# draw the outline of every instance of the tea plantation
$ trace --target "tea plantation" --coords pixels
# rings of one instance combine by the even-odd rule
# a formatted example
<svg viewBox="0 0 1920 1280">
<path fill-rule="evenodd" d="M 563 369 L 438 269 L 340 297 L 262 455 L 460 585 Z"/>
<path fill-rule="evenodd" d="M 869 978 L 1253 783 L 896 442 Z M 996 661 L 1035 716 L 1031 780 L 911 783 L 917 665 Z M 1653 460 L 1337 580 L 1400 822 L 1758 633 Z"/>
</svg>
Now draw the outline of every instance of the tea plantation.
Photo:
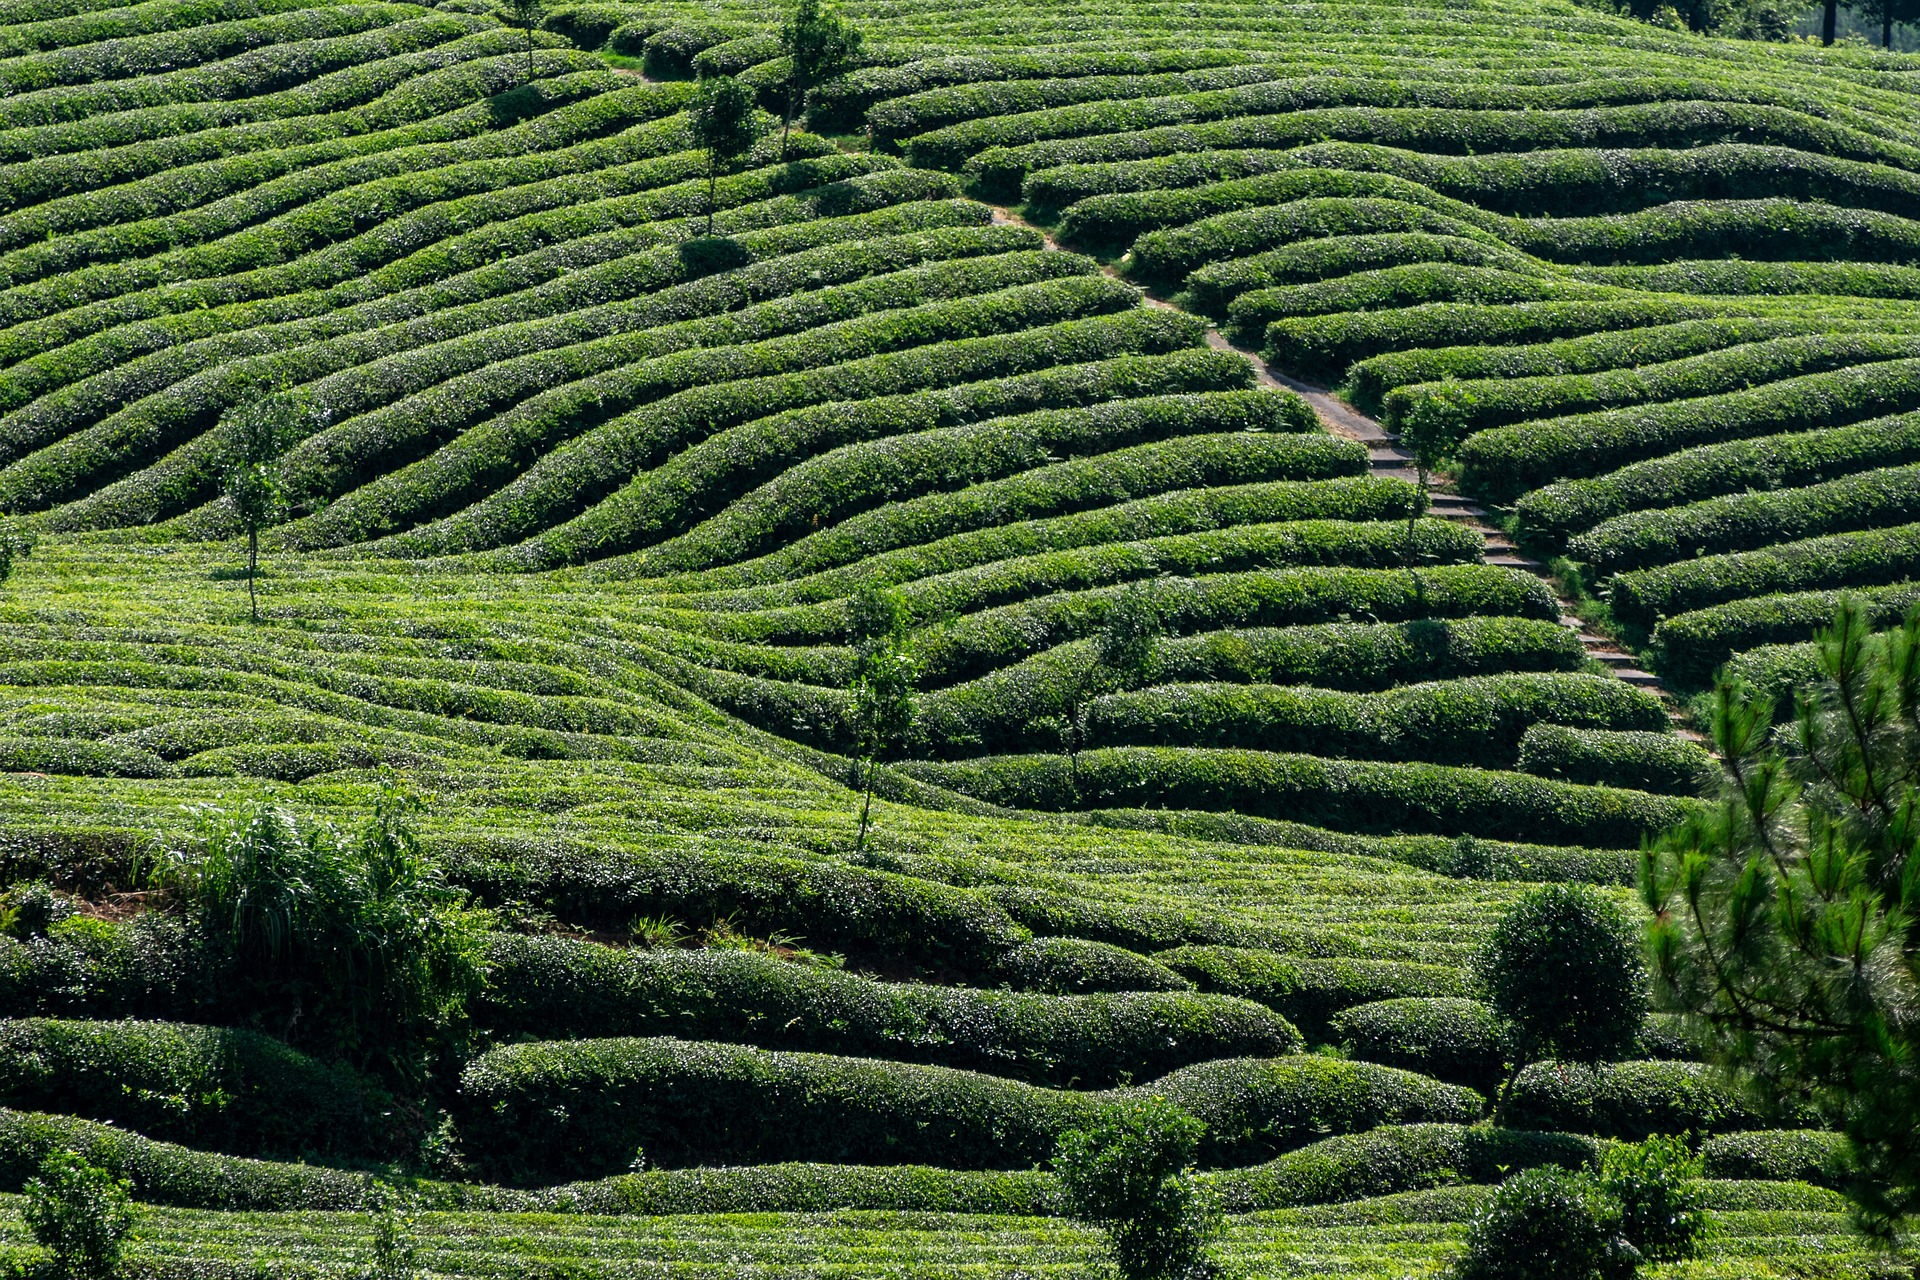
<svg viewBox="0 0 1920 1280">
<path fill-rule="evenodd" d="M 1499 916 L 1539 882 L 1593 884 L 1631 910 L 1641 845 L 1696 810 L 1711 761 L 1685 709 L 1724 666 L 1786 697 L 1815 673 L 1811 640 L 1849 595 L 1893 628 L 1920 595 L 1920 60 L 1870 49 L 1702 38 L 1555 0 L 1447 4 L 848 0 L 856 65 L 812 89 L 790 135 L 781 7 L 754 0 L 548 6 L 531 26 L 489 0 L 0 0 L 0 514 L 0 1108 L 0 1274 L 39 1274 L 24 1192 L 49 1153 L 70 1150 L 126 1179 L 141 1213 L 122 1272 L 145 1277 L 1097 1277 L 1107 1264 L 1049 1164 L 1061 1136 L 1152 1097 L 1203 1120 L 1196 1175 L 1226 1217 L 1214 1257 L 1227 1276 L 1444 1276 L 1501 1178 L 1660 1134 L 1690 1135 L 1715 1227 L 1703 1257 L 1640 1271 L 1689 1279 L 1911 1275 L 1914 1261 L 1854 1231 L 1836 1136 L 1724 1084 L 1669 1015 L 1650 1015 L 1627 1061 L 1527 1067 L 1492 1122 L 1505 1049 L 1468 969 Z M 276 813 L 314 849 L 396 804 L 397 787 L 424 801 L 402 826 L 432 902 L 466 906 L 479 984 L 406 1063 L 269 967 L 213 970 L 189 875 L 223 814 Z M 254 580 L 222 424 L 265 399 L 298 409 L 273 462 L 287 505 L 259 534 Z M 715 173 L 690 108 L 719 75 L 759 96 L 758 141 Z M 912 716 L 876 741 L 867 728 L 874 646 L 883 639 L 912 684 Z"/>
</svg>

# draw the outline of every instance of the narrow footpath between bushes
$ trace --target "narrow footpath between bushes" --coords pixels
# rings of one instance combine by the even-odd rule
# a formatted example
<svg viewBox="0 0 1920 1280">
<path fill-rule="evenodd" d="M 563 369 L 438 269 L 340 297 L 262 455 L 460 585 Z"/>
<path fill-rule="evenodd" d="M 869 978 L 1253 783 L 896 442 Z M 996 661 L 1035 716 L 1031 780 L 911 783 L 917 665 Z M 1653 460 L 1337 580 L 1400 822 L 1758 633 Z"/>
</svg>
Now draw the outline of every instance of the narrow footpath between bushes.
<svg viewBox="0 0 1920 1280">
<path fill-rule="evenodd" d="M 1577 633 L 1588 657 L 1605 666 L 1616 678 L 1654 693 L 1663 702 L 1679 736 L 1703 744 L 1706 738 L 1688 725 L 1678 702 L 1662 685 L 1657 676 L 1637 666 L 1634 657 L 1606 637 L 1593 633 L 1574 612 L 1574 606 L 1545 565 L 1521 553 L 1504 533 L 1485 522 L 1486 511 L 1452 490 L 1450 481 L 1429 482 L 1430 513 L 1437 517 L 1461 523 L 1483 536 L 1486 564 L 1522 569 L 1543 579 L 1553 590 L 1561 608 L 1560 623 Z M 1299 381 L 1276 371 L 1256 353 L 1232 344 L 1218 328 L 1209 324 L 1205 336 L 1210 347 L 1240 355 L 1251 364 L 1260 385 L 1292 391 L 1305 399 L 1331 433 L 1363 443 L 1369 451 L 1373 474 L 1417 481 L 1413 453 L 1399 447 L 1398 438 L 1326 388 Z M 992 208 L 993 224 L 1025 227 L 1040 233 L 1047 249 L 1059 251 L 1062 247 L 1045 231 L 1002 207 Z M 1167 310 L 1179 310 L 1170 303 L 1145 293 L 1146 305 Z M 1120 279 L 1118 271 L 1109 265 L 1106 272 Z"/>
</svg>

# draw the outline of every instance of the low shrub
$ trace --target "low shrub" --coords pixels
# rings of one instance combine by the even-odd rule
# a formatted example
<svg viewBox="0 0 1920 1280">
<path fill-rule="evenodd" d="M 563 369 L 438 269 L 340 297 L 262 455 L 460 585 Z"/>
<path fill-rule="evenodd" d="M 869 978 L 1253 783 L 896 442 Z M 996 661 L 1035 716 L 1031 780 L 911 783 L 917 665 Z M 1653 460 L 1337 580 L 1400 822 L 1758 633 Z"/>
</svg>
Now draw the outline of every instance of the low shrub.
<svg viewBox="0 0 1920 1280">
<path fill-rule="evenodd" d="M 25 1188 L 27 1202 L 22 1214 L 36 1242 L 50 1251 L 60 1275 L 78 1280 L 111 1280 L 119 1268 L 120 1258 L 130 1238 L 136 1218 L 129 1197 L 129 1183 L 71 1152 L 50 1153 Z"/>
<path fill-rule="evenodd" d="M 1538 724 L 1528 729 L 1520 744 L 1518 767 L 1523 772 L 1579 783 L 1611 785 L 1664 794 L 1697 795 L 1713 761 L 1704 748 L 1668 733 L 1571 728 L 1560 724 Z"/>
<path fill-rule="evenodd" d="M 1645 1259 L 1658 1262 L 1679 1261 L 1698 1256 L 1711 1225 L 1700 1180 L 1704 1171 L 1703 1159 L 1691 1151 L 1682 1137 L 1657 1135 L 1637 1144 L 1613 1145 L 1603 1152 L 1598 1184 L 1602 1192 L 1620 1206 L 1619 1232 Z"/>
<path fill-rule="evenodd" d="M 1281 1018 L 1253 1002 L 1193 993 L 1171 972 L 1135 955 L 1131 966 L 1161 980 L 1161 988 L 1060 995 L 880 981 L 749 952 L 616 949 L 563 938 L 494 935 L 490 948 L 492 981 L 475 1017 L 500 1039 L 659 1035 L 936 1064 L 1064 1087 L 1095 1088 L 1156 1076 L 1195 1062 L 1231 1056 L 1284 1054 L 1300 1048 L 1300 1036 Z M 1010 951 L 992 974 L 1005 976 L 1032 948 Z M 1119 955 L 1118 948 L 1079 944 Z"/>
<path fill-rule="evenodd" d="M 1204 1252 L 1219 1224 L 1209 1201 L 1196 1185 L 1190 1168 L 1204 1125 L 1174 1105 L 1159 1099 L 1141 1098 L 1118 1103 L 1085 1130 L 1070 1130 L 1061 1136 L 1053 1158 L 1065 1206 L 1072 1215 L 1097 1227 L 1107 1237 L 1108 1253 L 1123 1280 L 1183 1280 L 1204 1274 Z"/>
<path fill-rule="evenodd" d="M 1596 1066 L 1546 1060 L 1524 1068 L 1512 1083 L 1503 1108 L 1504 1121 L 1518 1127 L 1588 1133 L 1635 1142 L 1654 1134 L 1712 1133 L 1761 1127 L 1761 1118 L 1711 1075 L 1709 1068 L 1693 1063 L 1666 1061 L 1635 1061 Z"/>
<path fill-rule="evenodd" d="M 1489 1093 L 1503 1080 L 1505 1064 L 1504 1040 L 1492 1011 L 1480 1001 L 1460 998 L 1410 997 L 1365 1003 L 1343 1010 L 1332 1019 L 1332 1030 L 1355 1057 L 1422 1073 Z"/>
<path fill-rule="evenodd" d="M 1017 990 L 1069 995 L 1103 992 L 1193 990 L 1193 983 L 1154 960 L 1111 944 L 1070 937 L 1040 937 L 1012 949 L 1001 958 L 991 976 Z"/>
<path fill-rule="evenodd" d="M 1619 1238 L 1620 1210 L 1584 1172 L 1570 1173 L 1552 1166 L 1540 1166 L 1506 1178 L 1468 1224 L 1465 1251 L 1452 1272 L 1460 1280 L 1532 1280 L 1549 1274 L 1573 1280 L 1629 1280 L 1635 1273 L 1639 1256 Z"/>
<path fill-rule="evenodd" d="M 1592 1139 L 1564 1133 L 1534 1132 L 1502 1127 L 1413 1124 L 1381 1127 L 1359 1134 L 1331 1137 L 1258 1166 L 1208 1175 L 1206 1182 L 1226 1211 L 1236 1213 L 1301 1205 L 1336 1203 L 1466 1182 L 1491 1182 L 1515 1170 L 1549 1165 L 1578 1170 L 1598 1161 L 1598 1144 Z"/>
<path fill-rule="evenodd" d="M 13 1109 L 62 1113 L 123 1125 L 154 1138 L 240 1155 L 357 1155 L 375 1151 L 386 1098 L 342 1065 L 321 1063 L 267 1036 L 249 1030 L 142 1021 L 84 1022 L 43 1019 L 0 1020 L 0 1104 Z"/>
</svg>

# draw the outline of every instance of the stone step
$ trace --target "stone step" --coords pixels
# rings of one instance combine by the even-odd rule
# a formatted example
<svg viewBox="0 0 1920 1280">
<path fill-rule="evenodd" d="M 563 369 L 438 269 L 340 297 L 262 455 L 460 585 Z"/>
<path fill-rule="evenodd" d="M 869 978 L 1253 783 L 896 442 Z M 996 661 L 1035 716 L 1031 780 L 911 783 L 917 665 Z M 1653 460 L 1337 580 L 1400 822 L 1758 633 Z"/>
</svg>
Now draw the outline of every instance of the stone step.
<svg viewBox="0 0 1920 1280">
<path fill-rule="evenodd" d="M 1524 557 L 1492 551 L 1484 556 L 1484 563 L 1488 565 L 1523 569 L 1531 571 L 1541 568 L 1536 562 Z"/>
<path fill-rule="evenodd" d="M 1658 688 L 1660 679 L 1652 673 L 1633 667 L 1615 668 L 1612 673 L 1615 677 L 1631 685 L 1644 688 Z"/>
</svg>

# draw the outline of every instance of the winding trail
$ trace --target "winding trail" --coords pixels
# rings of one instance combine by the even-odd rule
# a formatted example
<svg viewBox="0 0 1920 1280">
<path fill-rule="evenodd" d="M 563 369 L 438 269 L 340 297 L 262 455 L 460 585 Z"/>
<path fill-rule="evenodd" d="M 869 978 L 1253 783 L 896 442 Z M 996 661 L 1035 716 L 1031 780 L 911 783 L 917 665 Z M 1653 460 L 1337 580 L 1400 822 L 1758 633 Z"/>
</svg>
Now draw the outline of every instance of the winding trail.
<svg viewBox="0 0 1920 1280">
<path fill-rule="evenodd" d="M 1593 633 L 1574 612 L 1574 606 L 1545 565 L 1521 552 L 1501 531 L 1485 521 L 1486 511 L 1455 491 L 1448 480 L 1429 481 L 1430 514 L 1464 524 L 1483 536 L 1487 564 L 1520 569 L 1540 577 L 1553 591 L 1560 605 L 1560 624 L 1576 632 L 1588 656 L 1625 682 L 1658 695 L 1680 736 L 1704 744 L 1705 738 L 1688 725 L 1677 701 L 1654 674 L 1639 667 L 1635 657 L 1604 636 Z M 1400 447 L 1398 437 L 1324 387 L 1296 380 L 1272 368 L 1259 354 L 1233 344 L 1218 328 L 1209 324 L 1205 339 L 1212 348 L 1237 354 L 1249 362 L 1260 385 L 1293 392 L 1304 398 L 1331 433 L 1357 441 L 1368 448 L 1373 474 L 1417 481 L 1413 452 Z M 1049 233 L 1003 207 L 992 207 L 994 225 L 1019 226 L 1039 232 L 1047 249 L 1058 251 L 1062 248 Z M 1145 305 L 1168 310 L 1180 310 L 1165 300 L 1144 293 Z M 1116 268 L 1107 265 L 1105 272 L 1121 279 Z"/>
</svg>

